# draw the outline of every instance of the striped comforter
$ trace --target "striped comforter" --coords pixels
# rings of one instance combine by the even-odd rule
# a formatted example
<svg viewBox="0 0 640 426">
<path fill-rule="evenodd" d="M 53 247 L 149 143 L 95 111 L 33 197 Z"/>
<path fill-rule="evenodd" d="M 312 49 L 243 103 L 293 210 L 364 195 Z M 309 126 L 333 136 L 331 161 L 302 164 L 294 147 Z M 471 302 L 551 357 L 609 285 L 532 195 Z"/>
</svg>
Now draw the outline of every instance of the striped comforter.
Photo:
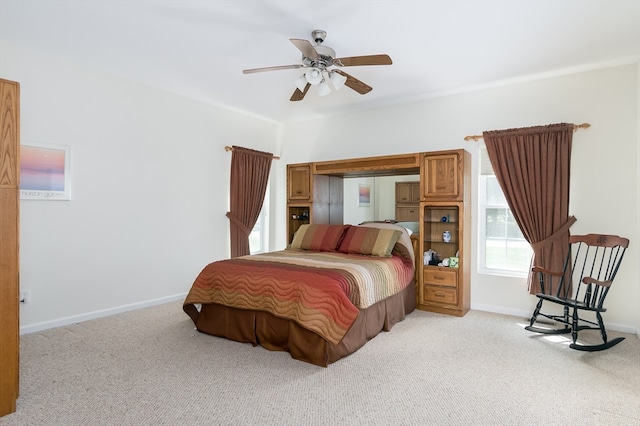
<svg viewBox="0 0 640 426">
<path fill-rule="evenodd" d="M 359 311 L 403 290 L 413 280 L 414 268 L 409 256 L 394 256 L 387 258 L 327 252 L 315 252 L 295 250 L 273 252 L 219 261 L 207 265 L 197 277 L 184 302 L 185 312 L 194 312 L 194 305 L 215 303 L 243 309 L 266 311 L 277 317 L 289 319 L 318 334 L 332 344 L 337 345 L 358 315 Z"/>
</svg>

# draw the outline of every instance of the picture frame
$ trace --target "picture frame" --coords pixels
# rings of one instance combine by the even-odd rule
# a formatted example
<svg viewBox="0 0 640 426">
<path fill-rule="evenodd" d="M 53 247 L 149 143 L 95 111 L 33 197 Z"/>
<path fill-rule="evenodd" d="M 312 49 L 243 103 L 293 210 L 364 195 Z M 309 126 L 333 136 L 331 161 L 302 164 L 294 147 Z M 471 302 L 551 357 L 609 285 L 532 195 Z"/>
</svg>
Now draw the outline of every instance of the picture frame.
<svg viewBox="0 0 640 426">
<path fill-rule="evenodd" d="M 71 200 L 71 146 L 28 141 L 23 141 L 20 146 L 20 200 L 45 200 L 50 201 Z"/>
<path fill-rule="evenodd" d="M 367 184 L 358 184 L 358 207 L 369 207 L 371 204 L 371 186 Z"/>
</svg>

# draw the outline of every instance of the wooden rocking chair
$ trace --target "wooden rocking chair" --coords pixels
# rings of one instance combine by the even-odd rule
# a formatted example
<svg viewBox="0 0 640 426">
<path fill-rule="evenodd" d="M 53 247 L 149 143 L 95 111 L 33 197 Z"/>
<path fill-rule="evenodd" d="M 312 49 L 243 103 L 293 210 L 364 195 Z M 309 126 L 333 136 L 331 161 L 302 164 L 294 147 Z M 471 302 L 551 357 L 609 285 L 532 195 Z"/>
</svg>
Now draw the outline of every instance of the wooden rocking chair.
<svg viewBox="0 0 640 426">
<path fill-rule="evenodd" d="M 623 337 L 608 340 L 601 313 L 606 311 L 603 305 L 617 272 L 629 243 L 628 239 L 612 235 L 587 234 L 569 237 L 569 252 L 564 263 L 563 271 L 550 271 L 541 267 L 534 266 L 532 270 L 539 276 L 541 292 L 536 295 L 539 299 L 529 324 L 525 329 L 536 333 L 553 334 L 571 333 L 573 341 L 569 348 L 585 351 L 597 351 L 607 349 L 621 342 Z M 603 344 L 589 345 L 577 343 L 579 330 L 592 329 L 600 330 Z M 534 326 L 539 315 L 565 325 L 561 328 L 545 328 Z M 544 301 L 562 306 L 563 314 L 559 315 L 540 312 Z M 596 313 L 597 322 L 585 319 L 581 315 L 586 312 Z"/>
</svg>

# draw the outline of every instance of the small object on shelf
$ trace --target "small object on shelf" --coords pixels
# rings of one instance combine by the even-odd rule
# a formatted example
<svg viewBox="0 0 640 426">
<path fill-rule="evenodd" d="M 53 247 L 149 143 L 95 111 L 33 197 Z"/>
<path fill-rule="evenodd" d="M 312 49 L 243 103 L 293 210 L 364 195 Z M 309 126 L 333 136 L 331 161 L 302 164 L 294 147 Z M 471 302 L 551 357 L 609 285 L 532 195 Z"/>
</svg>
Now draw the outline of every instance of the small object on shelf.
<svg viewBox="0 0 640 426">
<path fill-rule="evenodd" d="M 443 240 L 445 243 L 449 243 L 451 240 L 451 234 L 449 230 L 443 232 Z"/>
<path fill-rule="evenodd" d="M 449 267 L 454 268 L 458 268 L 459 266 L 459 258 L 457 257 L 450 257 L 449 260 Z"/>
<path fill-rule="evenodd" d="M 443 216 L 441 219 L 442 222 L 448 222 L 448 218 L 447 216 Z"/>
<path fill-rule="evenodd" d="M 298 215 L 294 214 L 292 214 L 292 219 L 296 220 L 298 219 Z"/>
<path fill-rule="evenodd" d="M 435 252 L 432 250 L 427 250 L 429 251 L 425 251 L 423 255 L 423 264 L 425 265 L 429 265 L 432 259 L 435 255 Z"/>
</svg>

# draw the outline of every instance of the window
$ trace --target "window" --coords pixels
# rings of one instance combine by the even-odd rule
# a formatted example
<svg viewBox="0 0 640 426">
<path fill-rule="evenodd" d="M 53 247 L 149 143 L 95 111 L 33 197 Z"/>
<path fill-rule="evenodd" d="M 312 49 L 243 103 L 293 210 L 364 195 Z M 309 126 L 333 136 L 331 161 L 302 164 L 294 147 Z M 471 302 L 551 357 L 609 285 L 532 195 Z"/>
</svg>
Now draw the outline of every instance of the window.
<svg viewBox="0 0 640 426">
<path fill-rule="evenodd" d="M 269 199 L 269 186 L 267 186 L 265 198 L 262 209 L 254 226 L 249 236 L 250 254 L 262 253 L 267 251 L 268 243 L 268 221 Z"/>
<path fill-rule="evenodd" d="M 484 273 L 508 275 L 520 275 L 525 276 L 528 272 L 533 251 L 525 239 L 508 206 L 504 195 L 497 181 L 487 155 L 485 145 L 481 143 L 480 155 L 479 202 L 480 206 L 479 219 L 479 270 Z"/>
</svg>

